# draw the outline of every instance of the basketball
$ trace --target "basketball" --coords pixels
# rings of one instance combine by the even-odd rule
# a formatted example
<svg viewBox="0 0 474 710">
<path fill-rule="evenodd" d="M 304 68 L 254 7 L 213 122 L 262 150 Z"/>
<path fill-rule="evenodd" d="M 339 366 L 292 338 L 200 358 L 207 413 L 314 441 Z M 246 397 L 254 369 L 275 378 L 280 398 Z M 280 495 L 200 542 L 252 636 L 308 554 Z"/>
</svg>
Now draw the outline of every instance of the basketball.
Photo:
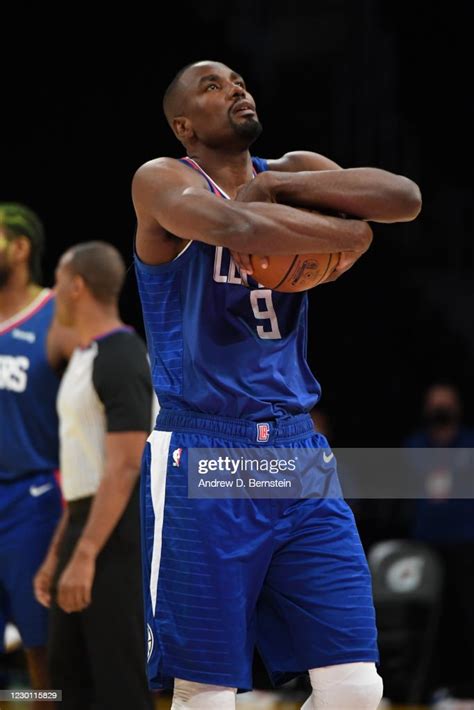
<svg viewBox="0 0 474 710">
<path fill-rule="evenodd" d="M 340 253 L 325 253 L 320 254 L 274 255 L 268 256 L 268 267 L 263 270 L 259 257 L 255 256 L 250 256 L 253 271 L 252 278 L 262 285 L 273 290 L 281 292 L 300 292 L 313 288 L 325 280 L 334 270 L 339 262 Z"/>
</svg>

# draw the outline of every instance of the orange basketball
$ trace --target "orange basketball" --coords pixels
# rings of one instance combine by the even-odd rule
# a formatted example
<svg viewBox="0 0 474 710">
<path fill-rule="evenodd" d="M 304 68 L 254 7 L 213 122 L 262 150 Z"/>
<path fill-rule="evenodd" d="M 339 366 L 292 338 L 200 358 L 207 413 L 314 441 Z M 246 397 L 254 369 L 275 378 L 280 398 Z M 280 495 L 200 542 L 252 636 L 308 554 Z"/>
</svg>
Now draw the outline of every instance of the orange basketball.
<svg viewBox="0 0 474 710">
<path fill-rule="evenodd" d="M 268 267 L 264 270 L 260 264 L 259 256 L 250 256 L 253 271 L 252 278 L 264 286 L 273 290 L 283 292 L 301 292 L 315 287 L 327 278 L 334 271 L 339 261 L 340 253 L 329 253 L 325 254 L 274 255 L 268 256 Z"/>
</svg>

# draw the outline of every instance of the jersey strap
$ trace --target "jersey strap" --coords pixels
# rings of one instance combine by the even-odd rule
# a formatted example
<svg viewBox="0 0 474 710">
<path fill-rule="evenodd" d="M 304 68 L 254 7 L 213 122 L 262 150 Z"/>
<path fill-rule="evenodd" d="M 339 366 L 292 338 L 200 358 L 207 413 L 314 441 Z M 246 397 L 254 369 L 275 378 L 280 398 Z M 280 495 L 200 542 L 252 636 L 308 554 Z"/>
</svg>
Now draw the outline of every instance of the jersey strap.
<svg viewBox="0 0 474 710">
<path fill-rule="evenodd" d="M 39 311 L 55 296 L 52 290 L 45 288 L 38 295 L 30 304 L 10 318 L 0 323 L 0 336 L 7 333 L 14 328 L 18 327 L 35 315 Z"/>
<path fill-rule="evenodd" d="M 180 159 L 180 162 L 187 165 L 198 172 L 200 172 L 207 181 L 210 188 L 211 192 L 226 199 L 231 199 L 229 195 L 221 188 L 215 182 L 203 169 L 198 163 L 191 158 L 185 157 Z M 257 176 L 257 172 L 254 162 L 252 162 L 253 173 L 253 177 Z"/>
</svg>

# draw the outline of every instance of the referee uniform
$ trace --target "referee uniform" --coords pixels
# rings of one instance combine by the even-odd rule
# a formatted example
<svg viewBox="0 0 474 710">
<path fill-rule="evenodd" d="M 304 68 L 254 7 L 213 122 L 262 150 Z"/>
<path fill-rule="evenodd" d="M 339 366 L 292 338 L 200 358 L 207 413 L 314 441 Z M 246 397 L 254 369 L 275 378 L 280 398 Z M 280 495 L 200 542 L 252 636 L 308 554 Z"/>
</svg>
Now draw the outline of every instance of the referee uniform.
<svg viewBox="0 0 474 710">
<path fill-rule="evenodd" d="M 91 604 L 82 612 L 66 613 L 53 600 L 50 617 L 49 658 L 53 687 L 63 690 L 63 706 L 68 709 L 150 709 L 152 705 L 146 682 L 142 590 L 141 586 L 138 482 L 123 514 L 97 558 Z M 129 328 L 120 328 L 93 340 L 89 347 L 76 349 L 63 378 L 58 396 L 63 494 L 69 509 L 69 521 L 61 543 L 57 568 L 52 591 L 55 599 L 58 580 L 70 559 L 87 521 L 94 496 L 99 486 L 105 463 L 105 438 L 107 432 L 149 431 L 151 419 L 152 391 L 146 349 L 141 339 Z"/>
</svg>

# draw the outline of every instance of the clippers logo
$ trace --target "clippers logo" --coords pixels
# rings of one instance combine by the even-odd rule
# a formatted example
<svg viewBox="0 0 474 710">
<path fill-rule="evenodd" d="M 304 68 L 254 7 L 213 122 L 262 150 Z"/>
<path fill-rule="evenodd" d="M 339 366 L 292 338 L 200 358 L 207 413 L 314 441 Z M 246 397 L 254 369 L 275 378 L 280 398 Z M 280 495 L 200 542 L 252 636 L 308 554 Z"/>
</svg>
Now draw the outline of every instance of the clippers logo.
<svg viewBox="0 0 474 710">
<path fill-rule="evenodd" d="M 5 390 L 20 393 L 26 391 L 28 379 L 27 372 L 30 366 L 30 360 L 24 356 L 20 356 L 0 355 L 0 390 Z"/>
<path fill-rule="evenodd" d="M 260 423 L 258 424 L 257 425 L 257 441 L 260 442 L 266 442 L 269 440 L 270 428 L 269 424 L 265 423 Z"/>
<path fill-rule="evenodd" d="M 179 448 L 174 450 L 172 455 L 173 457 L 173 466 L 175 467 L 179 467 L 180 465 L 180 461 L 182 452 L 182 448 Z"/>
</svg>

